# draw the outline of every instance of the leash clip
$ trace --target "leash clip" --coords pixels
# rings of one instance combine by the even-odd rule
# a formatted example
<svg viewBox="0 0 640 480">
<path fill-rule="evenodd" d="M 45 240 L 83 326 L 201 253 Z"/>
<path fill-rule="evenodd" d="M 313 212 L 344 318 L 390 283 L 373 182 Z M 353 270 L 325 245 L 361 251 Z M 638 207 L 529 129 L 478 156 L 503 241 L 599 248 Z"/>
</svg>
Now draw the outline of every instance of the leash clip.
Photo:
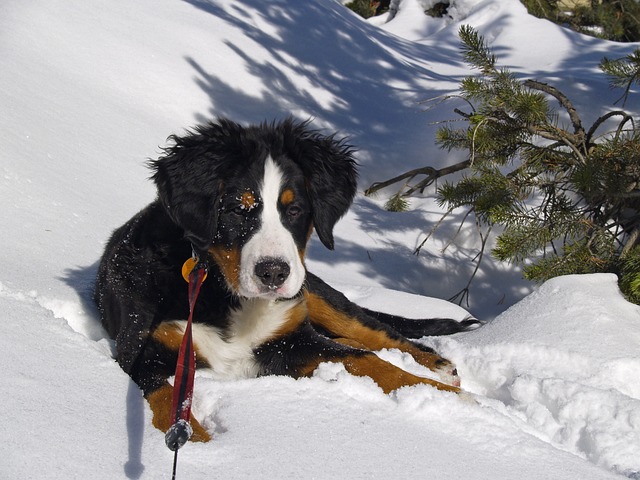
<svg viewBox="0 0 640 480">
<path fill-rule="evenodd" d="M 187 283 L 191 283 L 190 275 L 197 269 L 204 268 L 204 275 L 202 279 L 202 283 L 206 279 L 208 272 L 208 265 L 206 261 L 201 261 L 195 249 L 192 244 L 192 256 L 185 261 L 182 267 L 181 273 L 183 278 Z"/>
</svg>

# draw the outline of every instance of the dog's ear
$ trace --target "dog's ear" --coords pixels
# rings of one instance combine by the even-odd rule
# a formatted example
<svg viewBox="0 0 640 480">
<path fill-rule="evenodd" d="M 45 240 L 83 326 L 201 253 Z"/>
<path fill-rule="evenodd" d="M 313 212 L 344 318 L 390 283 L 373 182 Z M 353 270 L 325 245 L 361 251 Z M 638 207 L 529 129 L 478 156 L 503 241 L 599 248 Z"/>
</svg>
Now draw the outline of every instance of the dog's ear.
<svg viewBox="0 0 640 480">
<path fill-rule="evenodd" d="M 352 202 L 357 189 L 357 177 L 356 162 L 353 156 L 354 150 L 342 140 L 335 139 L 335 135 L 325 136 L 308 128 L 308 122 L 297 123 L 290 119 L 281 123 L 286 154 L 300 166 L 307 180 L 313 211 L 313 223 L 319 238 L 327 248 L 333 250 L 334 246 L 333 229 L 338 220 L 345 214 Z"/>
<path fill-rule="evenodd" d="M 215 136 L 226 137 L 219 123 L 199 127 L 183 136 L 174 135 L 168 138 L 174 144 L 164 149 L 164 155 L 148 164 L 154 172 L 152 178 L 157 185 L 158 197 L 173 222 L 185 231 L 185 236 L 197 250 L 203 252 L 210 248 L 217 230 L 219 204 L 223 186 L 218 170 L 219 166 L 219 146 Z"/>
</svg>

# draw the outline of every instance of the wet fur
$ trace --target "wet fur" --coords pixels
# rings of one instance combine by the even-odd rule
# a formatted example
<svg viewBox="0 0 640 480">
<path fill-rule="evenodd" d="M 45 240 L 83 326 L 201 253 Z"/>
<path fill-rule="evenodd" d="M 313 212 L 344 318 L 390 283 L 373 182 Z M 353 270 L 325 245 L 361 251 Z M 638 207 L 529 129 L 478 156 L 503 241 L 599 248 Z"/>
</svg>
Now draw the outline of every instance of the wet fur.
<svg viewBox="0 0 640 480">
<path fill-rule="evenodd" d="M 154 413 L 153 424 L 165 431 L 169 426 L 170 386 L 167 380 L 175 371 L 177 352 L 188 313 L 187 286 L 181 275 L 181 266 L 195 252 L 209 263 L 210 270 L 195 307 L 193 332 L 198 368 L 208 368 L 222 380 L 263 375 L 288 375 L 294 377 L 309 376 L 322 361 L 342 362 L 351 374 L 371 376 L 386 393 L 402 386 L 423 383 L 445 390 L 458 391 L 455 367 L 432 350 L 404 337 L 454 333 L 473 327 L 476 322 L 443 319 L 415 321 L 362 309 L 303 267 L 305 248 L 313 230 L 327 248 L 334 249 L 333 226 L 349 208 L 357 188 L 356 166 L 351 147 L 331 136 L 322 135 L 293 120 L 245 127 L 223 118 L 196 128 L 182 136 L 175 136 L 162 157 L 150 163 L 159 197 L 111 235 L 99 267 L 95 297 L 104 326 L 116 342 L 116 359 L 142 390 Z M 371 351 L 393 347 L 412 354 L 417 361 L 440 374 L 442 382 L 417 377 L 383 361 Z M 209 434 L 194 420 L 194 440 L 209 440 Z"/>
</svg>

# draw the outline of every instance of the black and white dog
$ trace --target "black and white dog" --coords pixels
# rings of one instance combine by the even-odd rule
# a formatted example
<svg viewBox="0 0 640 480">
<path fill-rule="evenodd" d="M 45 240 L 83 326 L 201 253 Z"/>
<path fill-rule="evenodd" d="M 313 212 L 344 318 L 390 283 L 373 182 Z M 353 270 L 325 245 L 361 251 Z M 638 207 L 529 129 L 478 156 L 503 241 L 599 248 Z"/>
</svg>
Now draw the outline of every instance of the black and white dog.
<svg viewBox="0 0 640 480">
<path fill-rule="evenodd" d="M 194 311 L 193 335 L 198 368 L 208 368 L 222 380 L 275 374 L 298 377 L 310 375 L 322 361 L 342 362 L 351 374 L 372 377 L 386 393 L 403 386 L 423 383 L 456 393 L 459 383 L 454 366 L 430 349 L 405 338 L 455 333 L 478 325 L 473 319 L 461 322 L 446 319 L 411 320 L 361 309 L 304 268 L 305 248 L 314 229 L 325 247 L 334 249 L 333 227 L 349 207 L 356 192 L 356 170 L 351 148 L 343 142 L 310 130 L 307 124 L 288 120 L 275 124 L 244 127 L 224 119 L 198 127 L 182 137 L 175 136 L 162 157 L 151 163 L 159 198 L 114 232 L 107 246 L 99 268 L 95 297 L 105 328 L 116 341 L 117 361 L 141 388 L 153 411 L 153 425 L 166 432 L 171 423 L 172 388 L 167 379 L 175 373 L 177 354 L 188 316 L 188 288 L 181 274 L 182 264 L 195 252 L 211 266 Z M 417 361 L 440 375 L 441 382 L 413 375 L 380 359 L 373 351 L 392 347 L 411 354 Z M 210 436 L 195 420 L 193 440 L 207 441 Z"/>
</svg>

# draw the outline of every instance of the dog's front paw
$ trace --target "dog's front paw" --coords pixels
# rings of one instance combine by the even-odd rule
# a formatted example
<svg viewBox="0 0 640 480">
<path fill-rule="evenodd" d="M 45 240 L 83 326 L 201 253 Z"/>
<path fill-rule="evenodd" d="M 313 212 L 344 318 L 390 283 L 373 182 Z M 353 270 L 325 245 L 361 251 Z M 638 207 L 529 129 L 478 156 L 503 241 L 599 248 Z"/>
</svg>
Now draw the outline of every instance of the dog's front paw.
<svg viewBox="0 0 640 480">
<path fill-rule="evenodd" d="M 176 450 L 185 443 L 187 439 L 196 442 L 207 442 L 211 440 L 211 436 L 194 417 L 191 418 L 190 423 L 182 424 L 178 427 L 174 426 L 171 421 L 173 387 L 167 383 L 167 384 L 148 394 L 146 398 L 149 404 L 153 414 L 152 423 L 155 427 L 164 432 L 172 431 L 173 435 L 169 435 L 170 438 L 166 440 L 168 446 L 173 449 L 170 445 L 174 446 Z"/>
<path fill-rule="evenodd" d="M 419 351 L 413 354 L 416 361 L 430 370 L 437 374 L 441 382 L 454 386 L 460 387 L 461 382 L 455 365 L 450 361 L 436 354 L 422 351 Z"/>
<path fill-rule="evenodd" d="M 450 361 L 441 357 L 435 361 L 435 368 L 432 369 L 439 377 L 442 382 L 458 387 L 460 387 L 461 383 L 457 370 L 456 366 Z"/>
</svg>

